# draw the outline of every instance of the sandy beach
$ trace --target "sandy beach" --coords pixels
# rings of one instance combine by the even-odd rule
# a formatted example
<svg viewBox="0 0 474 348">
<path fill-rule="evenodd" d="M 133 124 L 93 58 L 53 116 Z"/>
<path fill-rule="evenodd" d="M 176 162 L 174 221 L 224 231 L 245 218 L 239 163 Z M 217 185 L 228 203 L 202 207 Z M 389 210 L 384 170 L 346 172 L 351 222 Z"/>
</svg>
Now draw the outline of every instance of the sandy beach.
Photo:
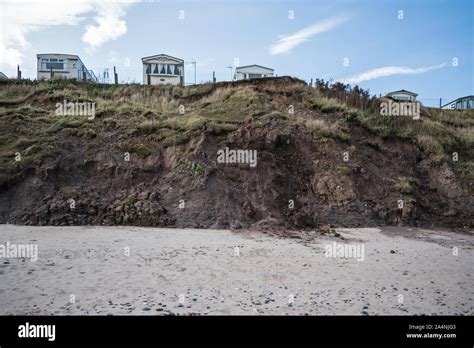
<svg viewBox="0 0 474 348">
<path fill-rule="evenodd" d="M 339 236 L 307 232 L 296 238 L 286 238 L 258 232 L 245 231 L 119 227 L 41 227 L 0 225 L 0 243 L 37 245 L 37 260 L 15 257 L 0 257 L 0 315 L 15 315 L 175 315 L 378 315 L 474 315 L 474 236 L 469 234 L 400 227 L 390 228 L 338 229 Z M 327 248 L 336 245 L 357 245 L 363 253 L 354 258 L 336 254 L 328 258 Z"/>
</svg>

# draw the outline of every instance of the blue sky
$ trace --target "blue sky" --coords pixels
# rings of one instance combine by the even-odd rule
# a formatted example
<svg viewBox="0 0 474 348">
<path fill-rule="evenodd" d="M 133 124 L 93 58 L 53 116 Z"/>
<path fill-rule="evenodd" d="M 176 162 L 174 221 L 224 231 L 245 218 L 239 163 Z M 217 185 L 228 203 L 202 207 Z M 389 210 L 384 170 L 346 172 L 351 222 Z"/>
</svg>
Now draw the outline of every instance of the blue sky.
<svg viewBox="0 0 474 348">
<path fill-rule="evenodd" d="M 142 82 L 141 57 L 162 53 L 197 62 L 197 82 L 211 80 L 214 70 L 218 81 L 230 79 L 229 65 L 234 65 L 236 58 L 240 65 L 258 64 L 274 68 L 277 75 L 291 75 L 308 81 L 312 78 L 323 78 L 357 84 L 375 94 L 401 89 L 417 92 L 421 101 L 428 105 L 438 105 L 440 96 L 446 102 L 461 96 L 474 94 L 473 49 L 473 19 L 474 3 L 470 0 L 421 0 L 393 1 L 369 0 L 355 1 L 343 0 L 321 1 L 172 1 L 129 2 L 59 1 L 25 1 L 15 2 L 1 0 L 0 70 L 11 76 L 15 75 L 16 62 L 20 62 L 25 77 L 36 78 L 36 53 L 65 53 L 78 54 L 87 66 L 96 73 L 117 66 L 120 82 Z M 192 65 L 186 65 L 186 83 L 194 83 L 194 71 Z"/>
</svg>

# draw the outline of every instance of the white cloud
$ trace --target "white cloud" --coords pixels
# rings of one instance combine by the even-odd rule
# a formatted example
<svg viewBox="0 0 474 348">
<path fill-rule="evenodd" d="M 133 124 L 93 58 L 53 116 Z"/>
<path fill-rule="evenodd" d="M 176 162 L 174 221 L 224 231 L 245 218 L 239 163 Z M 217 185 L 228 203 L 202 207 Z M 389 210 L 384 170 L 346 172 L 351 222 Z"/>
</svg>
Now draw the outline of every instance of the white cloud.
<svg viewBox="0 0 474 348">
<path fill-rule="evenodd" d="M 13 70 L 17 64 L 20 64 L 23 56 L 22 51 L 31 46 L 25 37 L 28 33 L 41 30 L 50 26 L 65 25 L 77 25 L 81 19 L 79 16 L 92 8 L 90 3 L 75 3 L 71 2 L 57 3 L 50 3 L 46 4 L 37 0 L 32 0 L 28 2 L 2 2 L 0 14 L 1 25 L 0 46 L 0 68 Z"/>
<path fill-rule="evenodd" d="M 406 74 L 421 74 L 433 70 L 439 69 L 445 67 L 446 63 L 426 67 L 414 68 L 399 66 L 391 66 L 373 69 L 353 76 L 340 81 L 346 84 L 357 83 L 364 81 L 370 80 L 393 75 Z"/>
<path fill-rule="evenodd" d="M 115 40 L 126 33 L 127 29 L 126 22 L 121 17 L 125 16 L 126 9 L 132 2 L 105 2 L 97 4 L 97 11 L 98 15 L 95 17 L 96 25 L 89 25 L 86 27 L 86 31 L 81 40 L 89 45 L 91 51 L 100 46 L 104 43 L 111 40 Z"/>
<path fill-rule="evenodd" d="M 97 14 L 95 18 L 97 26 L 87 26 L 85 36 L 91 39 L 84 41 L 94 49 L 107 41 L 116 39 L 126 31 L 126 25 L 122 18 L 127 8 L 132 2 L 119 2 L 92 0 L 71 0 L 67 1 L 51 0 L 17 0 L 15 1 L 2 1 L 0 5 L 1 9 L 0 14 L 0 70 L 14 71 L 17 64 L 22 64 L 23 53 L 30 45 L 27 37 L 29 33 L 43 30 L 50 27 L 66 25 L 73 26 L 78 25 L 92 15 Z M 93 33 L 94 37 L 90 38 L 91 34 L 87 33 Z M 110 30 L 110 26 L 116 27 Z"/>
<path fill-rule="evenodd" d="M 90 45 L 94 49 L 100 46 L 105 42 L 110 40 L 114 40 L 126 33 L 127 29 L 125 21 L 112 17 L 98 17 L 97 21 L 99 25 L 97 26 L 88 26 L 86 32 L 83 37 L 82 40 Z"/>
<path fill-rule="evenodd" d="M 346 21 L 349 18 L 345 15 L 339 15 L 324 20 L 316 23 L 301 30 L 289 36 L 284 36 L 275 43 L 270 47 L 270 54 L 273 55 L 290 52 L 292 49 L 306 41 L 313 36 L 330 30 Z"/>
<path fill-rule="evenodd" d="M 21 62 L 22 59 L 22 55 L 20 51 L 16 49 L 6 47 L 3 42 L 2 43 L 0 39 L 0 68 L 4 69 L 5 68 L 11 71 L 15 70 L 17 65 L 17 64 Z"/>
</svg>

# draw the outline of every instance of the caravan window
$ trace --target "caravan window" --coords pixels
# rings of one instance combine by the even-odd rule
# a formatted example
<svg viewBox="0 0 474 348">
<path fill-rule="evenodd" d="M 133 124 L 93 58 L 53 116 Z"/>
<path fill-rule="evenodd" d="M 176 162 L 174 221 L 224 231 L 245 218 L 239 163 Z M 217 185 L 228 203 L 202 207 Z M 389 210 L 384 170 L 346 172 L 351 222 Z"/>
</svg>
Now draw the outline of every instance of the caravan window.
<svg viewBox="0 0 474 348">
<path fill-rule="evenodd" d="M 57 70 L 64 70 L 65 68 L 64 59 L 59 59 L 51 58 L 49 59 L 41 59 L 41 69 L 44 70 L 52 70 L 50 69 Z"/>
</svg>

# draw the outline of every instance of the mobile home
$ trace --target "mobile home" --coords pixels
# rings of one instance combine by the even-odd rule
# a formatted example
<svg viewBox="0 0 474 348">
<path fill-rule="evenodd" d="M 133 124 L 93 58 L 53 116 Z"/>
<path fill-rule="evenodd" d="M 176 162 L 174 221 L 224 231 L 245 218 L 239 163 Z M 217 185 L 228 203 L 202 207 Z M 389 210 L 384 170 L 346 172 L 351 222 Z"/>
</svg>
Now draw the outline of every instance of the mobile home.
<svg viewBox="0 0 474 348">
<path fill-rule="evenodd" d="M 401 89 L 403 90 L 400 90 L 392 92 L 386 94 L 386 96 L 398 101 L 416 101 L 416 97 L 419 95 L 416 93 L 405 90 Z"/>
<path fill-rule="evenodd" d="M 62 79 L 76 79 L 80 81 L 97 81 L 97 79 L 92 71 L 87 69 L 85 65 L 77 55 L 52 53 L 47 54 L 37 54 L 37 80 Z"/>
<path fill-rule="evenodd" d="M 268 77 L 273 77 L 274 75 L 274 69 L 269 68 L 262 66 L 254 64 L 255 65 L 250 65 L 237 67 L 235 71 L 233 80 L 237 80 L 257 78 Z"/>
<path fill-rule="evenodd" d="M 159 54 L 142 58 L 143 70 L 143 84 L 148 85 L 159 85 L 163 84 L 184 85 L 184 60 L 164 54 Z"/>
<path fill-rule="evenodd" d="M 453 101 L 442 106 L 441 107 L 442 109 L 459 110 L 470 109 L 474 109 L 474 95 L 470 95 L 465 97 L 459 98 Z"/>
</svg>

